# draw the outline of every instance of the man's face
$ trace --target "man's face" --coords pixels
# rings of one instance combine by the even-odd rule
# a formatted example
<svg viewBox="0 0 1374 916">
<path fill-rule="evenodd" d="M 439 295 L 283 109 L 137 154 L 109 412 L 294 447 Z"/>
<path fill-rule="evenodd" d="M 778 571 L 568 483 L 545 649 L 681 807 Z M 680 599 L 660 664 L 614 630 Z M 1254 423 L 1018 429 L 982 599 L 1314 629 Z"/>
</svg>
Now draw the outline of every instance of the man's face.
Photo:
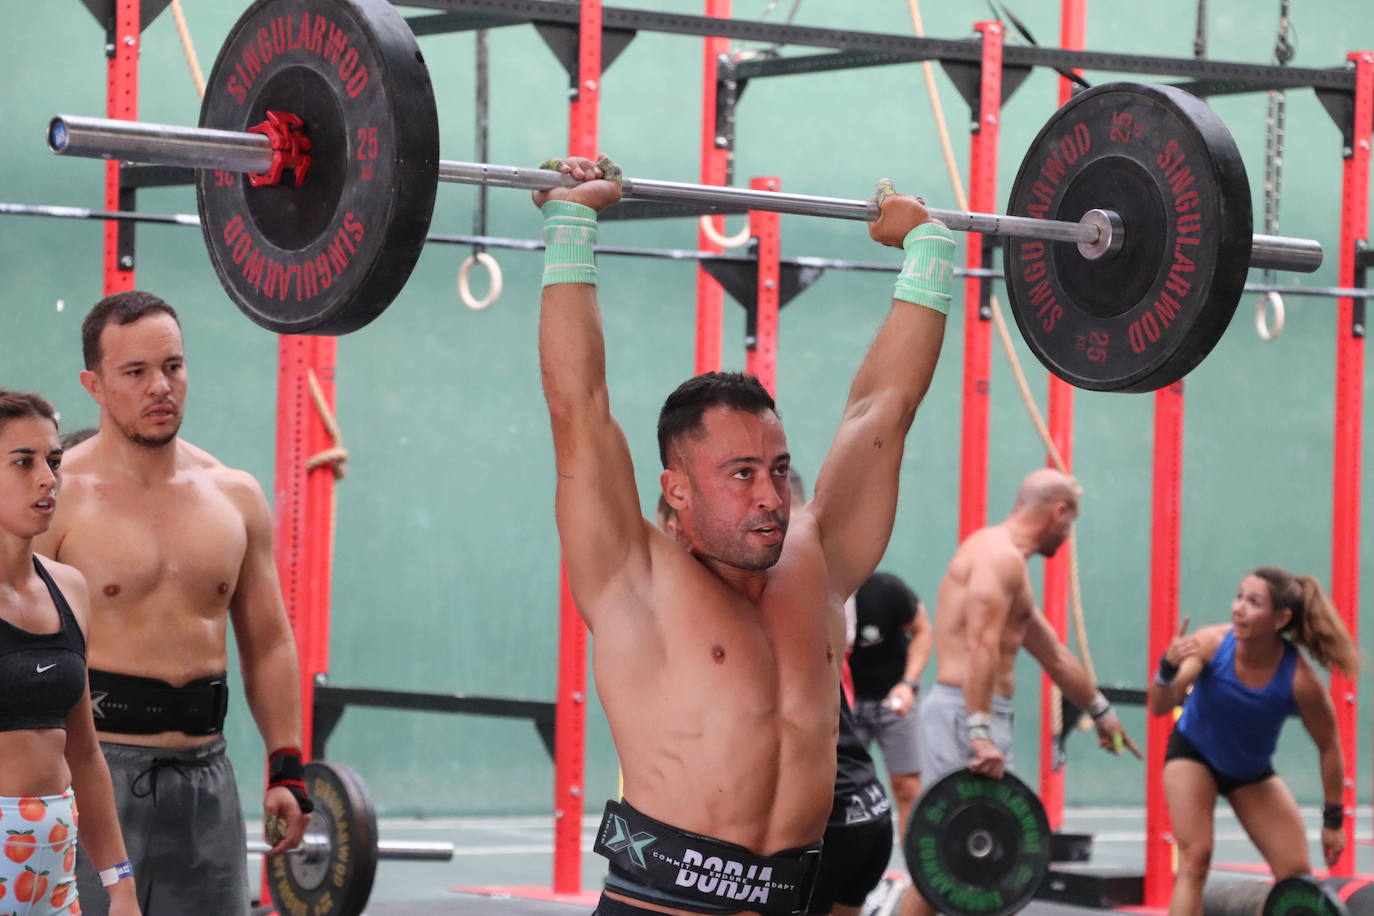
<svg viewBox="0 0 1374 916">
<path fill-rule="evenodd" d="M 1069 503 L 1061 502 L 1055 504 L 1049 513 L 1038 546 L 1038 552 L 1044 557 L 1052 557 L 1069 537 L 1078 514 L 1077 502 Z"/>
<path fill-rule="evenodd" d="M 153 312 L 128 325 L 108 324 L 101 331 L 102 360 L 96 372 L 82 372 L 82 380 L 114 427 L 129 441 L 148 447 L 163 447 L 174 440 L 182 422 L 187 383 L 182 337 L 176 321 L 164 312 Z"/>
<path fill-rule="evenodd" d="M 757 571 L 770 568 L 779 560 L 788 524 L 790 500 L 787 472 L 790 458 L 781 422 L 772 410 L 756 414 L 716 406 L 703 415 L 704 436 L 685 435 L 676 444 L 685 466 L 688 491 L 686 505 L 679 509 L 680 524 L 693 552 L 740 570 Z"/>
</svg>

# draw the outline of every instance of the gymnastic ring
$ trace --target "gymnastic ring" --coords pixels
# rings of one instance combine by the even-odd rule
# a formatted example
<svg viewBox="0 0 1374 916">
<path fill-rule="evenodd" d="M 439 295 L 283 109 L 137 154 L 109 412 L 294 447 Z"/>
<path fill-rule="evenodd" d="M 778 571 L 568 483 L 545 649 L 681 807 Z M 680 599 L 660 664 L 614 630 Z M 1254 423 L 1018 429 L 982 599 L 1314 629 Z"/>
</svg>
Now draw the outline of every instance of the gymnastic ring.
<svg viewBox="0 0 1374 916">
<path fill-rule="evenodd" d="M 498 299 L 503 289 L 503 273 L 496 258 L 483 251 L 468 256 L 462 264 L 457 275 L 457 286 L 459 297 L 468 308 L 475 311 L 486 309 Z M 489 289 L 486 295 L 480 299 L 472 295 L 469 283 L 469 273 L 474 263 L 480 263 L 489 273 Z"/>
<path fill-rule="evenodd" d="M 750 228 L 747 223 L 736 235 L 727 237 L 723 235 L 715 229 L 712 215 L 705 215 L 699 216 L 699 226 L 701 231 L 711 243 L 726 249 L 742 246 L 750 240 Z"/>
<path fill-rule="evenodd" d="M 1268 341 L 1274 340 L 1282 333 L 1285 323 L 1285 306 L 1282 298 L 1276 290 L 1264 291 L 1256 304 L 1255 323 L 1258 334 L 1261 339 Z M 1268 308 L 1272 308 L 1274 316 L 1274 321 L 1272 328 L 1268 321 Z"/>
</svg>

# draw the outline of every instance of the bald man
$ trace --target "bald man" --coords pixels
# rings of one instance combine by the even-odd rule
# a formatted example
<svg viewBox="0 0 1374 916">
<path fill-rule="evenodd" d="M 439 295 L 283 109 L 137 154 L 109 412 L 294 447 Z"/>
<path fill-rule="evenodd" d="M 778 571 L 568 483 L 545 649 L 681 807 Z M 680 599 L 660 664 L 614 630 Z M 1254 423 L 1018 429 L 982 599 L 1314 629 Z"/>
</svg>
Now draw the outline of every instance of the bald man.
<svg viewBox="0 0 1374 916">
<path fill-rule="evenodd" d="M 1124 746 L 1140 757 L 1113 710 L 1081 663 L 1060 641 L 1034 602 L 1027 562 L 1032 555 L 1053 556 L 1069 536 L 1078 511 L 1081 489 L 1073 478 L 1052 469 L 1040 469 L 1025 477 L 1010 515 L 1000 523 L 976 531 L 961 543 L 941 582 L 937 598 L 935 621 L 936 686 L 919 708 L 919 744 L 923 782 L 928 787 L 948 773 L 963 767 L 999 779 L 1011 758 L 1011 700 L 1014 689 L 1014 665 L 1018 649 L 1026 648 L 1071 702 L 1093 715 L 1102 747 L 1119 754 Z"/>
</svg>

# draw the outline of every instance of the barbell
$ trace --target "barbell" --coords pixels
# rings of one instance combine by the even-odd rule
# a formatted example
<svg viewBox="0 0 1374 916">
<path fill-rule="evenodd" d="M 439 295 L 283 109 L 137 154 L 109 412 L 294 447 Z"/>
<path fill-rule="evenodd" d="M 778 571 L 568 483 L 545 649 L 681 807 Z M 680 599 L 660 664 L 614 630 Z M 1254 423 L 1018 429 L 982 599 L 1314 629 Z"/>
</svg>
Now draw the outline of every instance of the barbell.
<svg viewBox="0 0 1374 916">
<path fill-rule="evenodd" d="M 380 315 L 400 291 L 423 249 L 439 181 L 537 190 L 572 184 L 569 177 L 540 169 L 440 160 L 434 91 L 414 35 L 388 0 L 257 0 L 241 15 L 219 53 L 208 82 L 198 128 L 60 115 L 50 121 L 47 145 L 56 154 L 196 168 L 201 225 L 214 269 L 231 299 L 258 325 L 279 333 L 344 334 L 363 327 Z M 1051 372 L 1082 388 L 1126 391 L 1155 390 L 1181 378 L 1212 350 L 1236 310 L 1249 267 L 1314 272 L 1323 259 L 1316 240 L 1252 234 L 1249 182 L 1231 133 L 1205 103 L 1173 87 L 1111 82 L 1081 93 L 1052 115 L 1021 163 L 1006 215 L 929 208 L 949 228 L 1003 237 L 1009 303 L 1029 347 Z M 623 197 L 857 220 L 875 220 L 878 206 L 869 201 L 626 178 Z"/>
<path fill-rule="evenodd" d="M 314 804 L 302 843 L 296 849 L 266 858 L 267 881 L 273 901 L 279 914 L 310 914 L 314 916 L 359 916 L 369 899 L 379 858 L 450 862 L 455 851 L 451 843 L 378 840 L 374 805 L 363 779 L 348 766 L 319 760 L 305 764 L 304 781 Z M 271 847 L 263 841 L 248 840 L 247 852 L 266 853 Z"/>
</svg>

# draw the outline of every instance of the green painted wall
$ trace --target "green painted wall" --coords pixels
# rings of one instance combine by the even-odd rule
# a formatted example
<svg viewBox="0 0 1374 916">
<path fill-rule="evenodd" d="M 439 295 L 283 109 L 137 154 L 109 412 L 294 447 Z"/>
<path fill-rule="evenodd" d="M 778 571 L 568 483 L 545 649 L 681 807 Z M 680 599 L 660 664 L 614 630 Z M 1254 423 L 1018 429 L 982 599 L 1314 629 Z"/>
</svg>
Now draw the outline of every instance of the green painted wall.
<svg viewBox="0 0 1374 916">
<path fill-rule="evenodd" d="M 353 460 L 339 492 L 331 674 L 337 684 L 551 698 L 555 681 L 557 554 L 552 523 L 552 454 L 537 376 L 535 331 L 540 256 L 497 252 L 506 273 L 506 295 L 486 313 L 466 311 L 453 291 L 464 249 L 430 247 L 400 298 L 378 322 L 340 343 L 339 416 Z M 1256 339 L 1247 298 L 1231 331 L 1188 383 L 1182 605 L 1197 625 L 1224 619 L 1238 577 L 1263 561 L 1329 576 L 1334 303 L 1292 300 L 1286 334 L 1274 344 Z M 917 66 L 756 81 L 740 105 L 738 178 L 771 173 L 790 190 L 859 198 L 881 174 L 933 201 L 953 205 Z M 1087 492 L 1081 526 L 1084 593 L 1095 660 L 1105 682 L 1140 685 L 1145 676 L 1152 399 L 1087 393 L 1077 398 L 1077 466 Z M 353 710 L 335 733 L 330 755 L 360 768 L 386 814 L 547 812 L 553 771 L 528 723 Z M 196 231 L 150 226 L 139 230 L 139 284 L 169 298 L 184 315 L 192 382 L 186 437 L 271 484 L 273 451 L 275 342 L 224 300 Z M 104 113 L 103 34 L 79 2 L 8 3 L 15 30 L 0 107 L 5 133 L 0 200 L 100 206 L 103 170 L 97 162 L 55 162 L 41 143 L 46 119 L 56 112 Z M 0 332 L 0 385 L 40 389 L 58 403 L 70 428 L 94 421 L 94 409 L 77 384 L 79 320 L 100 293 L 101 230 L 95 223 L 13 218 L 0 222 L 0 272 L 6 286 Z M 631 441 L 646 508 L 657 488 L 652 427 L 661 398 L 692 369 L 693 269 L 681 264 L 603 259 L 601 282 L 614 408 Z M 798 466 L 813 477 L 841 412 L 848 380 L 889 301 L 890 276 L 831 273 L 783 313 L 779 398 Z M 604 79 L 601 143 L 633 174 L 696 181 L 701 44 L 695 38 L 641 34 Z M 962 312 L 956 307 L 943 363 L 910 438 L 897 527 L 884 565 L 930 594 L 955 544 Z M 530 27 L 492 32 L 492 161 L 531 164 L 566 147 L 566 78 Z M 1334 266 L 1339 221 L 1340 139 L 1331 121 L 1305 90 L 1291 98 L 1282 232 L 1322 239 Z M 1194 3 L 1163 0 L 1149 5 L 1095 4 L 1088 23 L 1089 48 L 1153 54 L 1191 54 Z M 1022 474 L 1043 460 L 1000 353 L 994 360 L 990 512 L 1000 518 Z M 472 35 L 422 38 L 441 109 L 444 157 L 472 158 Z M 1299 66 L 1342 66 L 1348 49 L 1374 47 L 1374 27 L 1361 0 L 1293 4 Z M 194 122 L 198 107 L 169 14 L 145 32 L 140 113 L 149 121 Z M 1262 62 L 1270 58 L 1278 5 L 1213 0 L 1210 36 L 1214 58 Z M 1140 764 L 1101 759 L 1084 738 L 1073 744 L 1071 802 L 1140 802 Z M 1001 187 L 1004 196 L 1024 148 L 1055 105 L 1055 78 L 1037 71 L 1008 105 L 1002 126 Z M 857 224 L 784 217 L 784 253 L 888 260 Z M 809 0 L 798 23 L 906 33 L 911 29 L 904 2 Z M 1253 176 L 1263 175 L 1264 98 L 1234 97 L 1215 102 L 1239 140 Z M 593 804 L 615 791 L 616 766 L 600 711 L 594 704 L 588 738 L 587 795 Z M 187 15 L 206 68 L 241 4 L 187 0 Z M 605 243 L 693 247 L 696 233 L 687 221 L 606 225 Z M 228 733 L 251 809 L 262 750 L 238 692 Z M 1316 798 L 1315 753 L 1292 725 L 1277 762 L 1303 800 Z M 493 193 L 491 233 L 533 237 L 540 221 L 522 193 Z M 962 38 L 985 12 L 980 4 L 927 4 L 928 33 Z M 1036 778 L 1036 700 L 1026 665 L 1017 723 L 1021 771 Z M 441 188 L 434 230 L 469 232 L 473 189 Z M 1043 41 L 1057 39 L 1057 2 L 1016 0 L 1014 10 Z M 193 212 L 193 192 L 184 188 L 144 192 L 142 208 Z M 727 364 L 742 367 L 742 312 L 727 305 Z M 942 100 L 959 131 L 968 111 L 942 76 Z M 759 16 L 763 0 L 736 0 L 737 16 Z M 698 12 L 698 4 L 657 1 L 653 7 Z M 1038 394 L 1044 374 L 1023 349 Z M 1303 283 L 1334 283 L 1333 265 Z M 1128 727 L 1141 734 L 1143 716 L 1127 713 Z"/>
</svg>

